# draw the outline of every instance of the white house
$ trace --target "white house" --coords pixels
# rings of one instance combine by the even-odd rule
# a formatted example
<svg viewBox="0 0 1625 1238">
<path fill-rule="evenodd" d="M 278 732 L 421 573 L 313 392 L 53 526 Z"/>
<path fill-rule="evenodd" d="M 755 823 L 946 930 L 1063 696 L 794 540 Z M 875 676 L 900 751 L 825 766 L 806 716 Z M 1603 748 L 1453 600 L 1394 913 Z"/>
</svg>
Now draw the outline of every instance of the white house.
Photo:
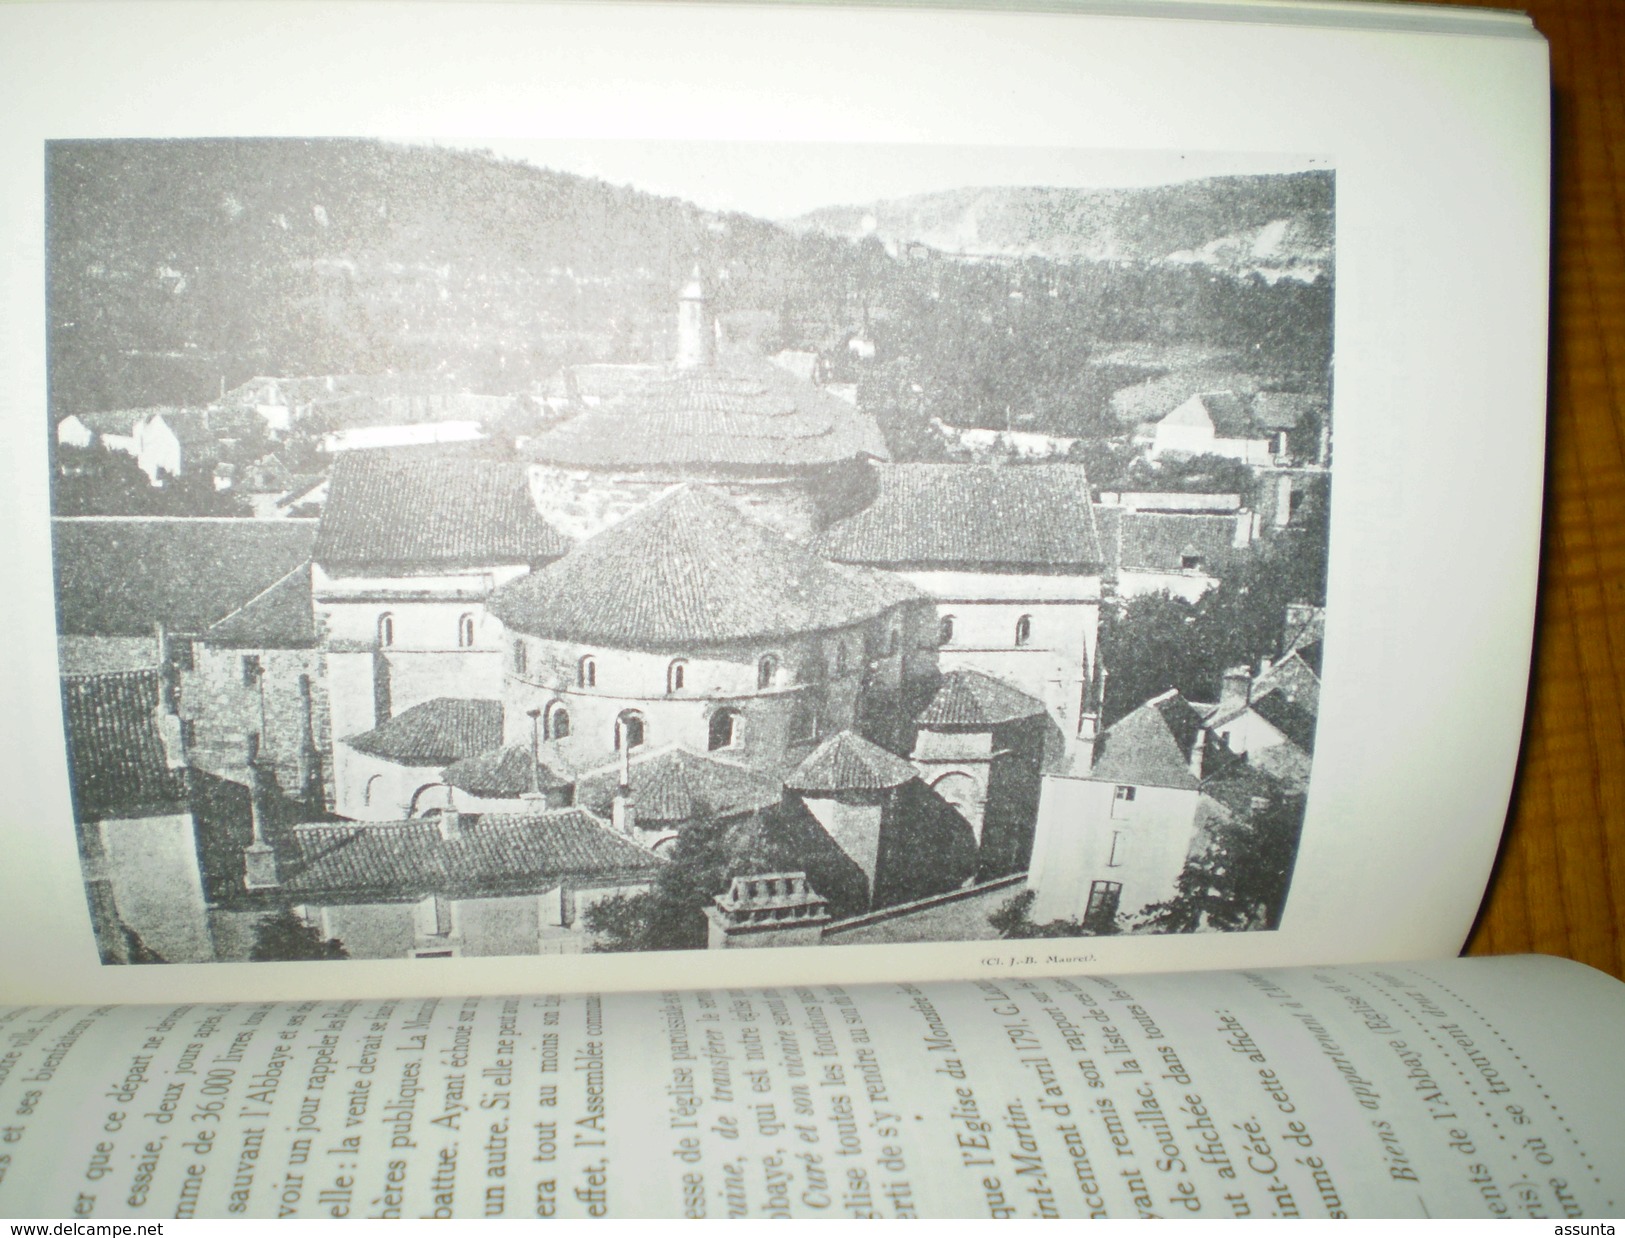
<svg viewBox="0 0 1625 1238">
<path fill-rule="evenodd" d="M 1155 423 L 1149 454 L 1154 460 L 1169 453 L 1190 456 L 1205 454 L 1224 456 L 1251 465 L 1271 465 L 1275 457 L 1271 436 L 1255 423 L 1246 399 L 1232 391 L 1202 393 L 1192 396 Z"/>
</svg>

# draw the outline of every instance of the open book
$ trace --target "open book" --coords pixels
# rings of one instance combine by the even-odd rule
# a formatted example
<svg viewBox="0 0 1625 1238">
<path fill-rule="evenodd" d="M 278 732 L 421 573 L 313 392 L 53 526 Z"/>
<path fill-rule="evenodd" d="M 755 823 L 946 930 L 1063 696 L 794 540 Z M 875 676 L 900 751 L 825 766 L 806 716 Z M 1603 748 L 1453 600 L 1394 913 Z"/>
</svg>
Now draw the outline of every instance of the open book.
<svg viewBox="0 0 1625 1238">
<path fill-rule="evenodd" d="M 1619 1118 L 1584 1106 L 1586 1019 L 1618 1018 L 1619 995 L 1558 966 L 1442 963 L 1463 941 L 1493 859 L 1520 735 L 1539 535 L 1548 174 L 1545 46 L 1520 17 L 1423 9 L 1181 3 L 1068 14 L 731 7 L 322 7 L 319 36 L 261 7 L 99 9 L 93 34 L 61 6 L 7 8 L 5 177 L 8 496 L 16 553 L 10 698 L 0 992 L 21 1007 L 0 1030 L 1 1205 L 75 1215 L 1066 1214 L 1609 1213 Z M 1534 992 L 1573 1012 L 1550 1038 L 1523 1007 Z"/>
</svg>

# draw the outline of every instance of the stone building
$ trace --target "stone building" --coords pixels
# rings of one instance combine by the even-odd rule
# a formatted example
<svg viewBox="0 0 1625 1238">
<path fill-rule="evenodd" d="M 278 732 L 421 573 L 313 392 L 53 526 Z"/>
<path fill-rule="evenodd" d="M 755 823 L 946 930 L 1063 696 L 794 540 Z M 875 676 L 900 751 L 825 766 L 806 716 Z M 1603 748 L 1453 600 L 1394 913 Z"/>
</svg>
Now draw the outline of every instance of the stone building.
<svg viewBox="0 0 1625 1238">
<path fill-rule="evenodd" d="M 744 349 L 720 352 L 698 279 L 681 292 L 674 366 L 593 366 L 563 375 L 560 423 L 527 441 L 536 506 L 551 523 L 571 537 L 590 537 L 680 482 L 699 482 L 725 496 L 754 519 L 801 541 L 867 501 L 865 460 L 886 458 L 884 439 L 872 417 L 812 382 Z"/>
<path fill-rule="evenodd" d="M 475 457 L 379 453 L 350 453 L 336 462 L 313 554 L 311 601 L 325 643 L 332 734 L 340 739 L 373 731 L 398 713 L 435 698 L 497 700 L 502 693 L 504 645 L 503 626 L 488 613 L 487 600 L 499 586 L 565 553 L 569 544 L 539 516 L 531 504 L 522 466 Z M 340 786 L 336 799 L 350 806 L 364 798 L 364 786 Z"/>
<path fill-rule="evenodd" d="M 1048 775 L 1044 778 L 1028 884 L 1036 895 L 1031 914 L 1034 921 L 1079 920 L 1089 927 L 1109 930 L 1117 916 L 1172 898 L 1202 823 L 1199 811 L 1204 779 L 1235 760 L 1204 728 L 1204 713 L 1171 689 L 1118 720 L 1099 735 L 1092 764 L 1080 775 Z"/>
<path fill-rule="evenodd" d="M 883 569 L 900 575 L 935 600 L 937 653 L 943 670 L 972 669 L 993 677 L 1042 702 L 1054 726 L 1045 759 L 1049 768 L 1064 768 L 1086 758 L 1098 717 L 1096 674 L 1104 555 L 1095 524 L 1089 486 L 1083 468 L 1075 464 L 1009 466 L 909 464 L 875 467 L 877 494 L 872 505 L 817 537 L 812 548 L 835 561 Z"/>
<path fill-rule="evenodd" d="M 581 952 L 588 939 L 582 916 L 602 898 L 644 892 L 665 862 L 583 809 L 569 808 L 526 815 L 487 814 L 471 819 L 449 810 L 424 819 L 385 824 L 301 826 L 289 831 L 280 849 L 276 887 L 266 892 L 294 909 L 325 938 L 338 938 L 352 958 L 410 958 L 506 956 Z"/>
<path fill-rule="evenodd" d="M 752 519 L 710 489 L 685 485 L 579 545 L 562 559 L 498 589 L 489 603 L 506 636 L 503 694 L 506 742 L 521 742 L 537 724 L 549 752 L 565 765 L 589 769 L 620 749 L 669 744 L 720 756 L 747 769 L 777 774 L 791 767 L 825 736 L 860 724 L 876 700 L 892 702 L 935 669 L 929 603 L 906 582 L 886 574 L 827 562 Z"/>
</svg>

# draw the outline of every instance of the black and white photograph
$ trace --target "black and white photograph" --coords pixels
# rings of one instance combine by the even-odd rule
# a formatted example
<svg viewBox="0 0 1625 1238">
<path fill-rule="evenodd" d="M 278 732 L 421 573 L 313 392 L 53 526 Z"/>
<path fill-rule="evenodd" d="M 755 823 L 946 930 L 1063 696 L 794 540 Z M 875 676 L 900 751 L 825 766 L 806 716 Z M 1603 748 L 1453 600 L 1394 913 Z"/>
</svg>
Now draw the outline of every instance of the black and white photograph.
<svg viewBox="0 0 1625 1238">
<path fill-rule="evenodd" d="M 1334 419 L 1335 169 L 1323 155 L 907 145 L 243 138 L 53 141 L 44 147 L 51 495 L 61 693 L 88 918 L 103 964 L 460 958 L 1282 931 L 1311 785 L 1324 636 Z"/>
</svg>

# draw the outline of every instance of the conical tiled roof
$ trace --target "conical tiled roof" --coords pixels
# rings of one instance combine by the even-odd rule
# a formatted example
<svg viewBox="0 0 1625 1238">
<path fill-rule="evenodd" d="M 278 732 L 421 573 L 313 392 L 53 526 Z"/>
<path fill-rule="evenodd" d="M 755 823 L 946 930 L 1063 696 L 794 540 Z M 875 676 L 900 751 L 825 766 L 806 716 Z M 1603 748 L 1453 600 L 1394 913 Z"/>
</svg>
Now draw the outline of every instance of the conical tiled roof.
<svg viewBox="0 0 1625 1238">
<path fill-rule="evenodd" d="M 512 798 L 532 792 L 567 786 L 572 781 L 544 761 L 535 760 L 529 745 L 517 744 L 495 749 L 462 759 L 445 769 L 443 776 L 445 783 L 474 795 L 495 798 Z"/>
<path fill-rule="evenodd" d="M 782 798 L 782 784 L 761 774 L 678 747 L 632 756 L 628 768 L 630 799 L 640 824 L 671 824 L 733 816 L 778 804 Z M 578 782 L 576 803 L 593 811 L 607 812 L 620 778 L 618 763 L 583 776 Z"/>
<path fill-rule="evenodd" d="M 917 771 L 907 761 L 861 737 L 853 731 L 847 730 L 838 733 L 818 746 L 784 782 L 792 790 L 810 793 L 864 790 L 883 790 L 903 785 L 917 776 Z"/>
<path fill-rule="evenodd" d="M 884 440 L 872 418 L 844 401 L 758 357 L 734 357 L 715 365 L 667 370 L 648 383 L 631 386 L 617 399 L 586 409 L 533 441 L 529 447 L 537 461 L 580 467 L 752 466 L 778 471 L 837 463 L 863 456 L 886 459 Z"/>
<path fill-rule="evenodd" d="M 510 629 L 540 637 L 630 648 L 677 648 L 840 628 L 870 619 L 918 592 L 895 578 L 827 562 L 739 512 L 726 500 L 698 486 L 677 489 L 585 542 L 563 558 L 496 591 L 489 607 Z"/>
<path fill-rule="evenodd" d="M 968 726 L 991 726 L 1046 713 L 1042 702 L 992 676 L 973 669 L 960 669 L 944 673 L 936 693 L 917 721 L 921 727 Z"/>
</svg>

